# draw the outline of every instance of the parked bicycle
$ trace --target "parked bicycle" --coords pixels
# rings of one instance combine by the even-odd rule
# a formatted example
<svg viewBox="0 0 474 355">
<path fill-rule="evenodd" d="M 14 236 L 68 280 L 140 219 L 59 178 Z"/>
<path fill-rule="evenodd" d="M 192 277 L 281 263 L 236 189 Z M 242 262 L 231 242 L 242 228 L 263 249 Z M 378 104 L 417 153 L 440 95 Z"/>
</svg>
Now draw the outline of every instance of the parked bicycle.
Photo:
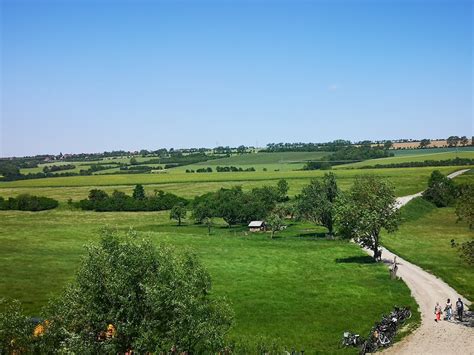
<svg viewBox="0 0 474 355">
<path fill-rule="evenodd" d="M 381 321 L 375 324 L 371 330 L 368 337 L 365 341 L 357 334 L 347 332 L 343 333 L 342 346 L 360 346 L 360 354 L 363 355 L 367 353 L 371 353 L 382 347 L 386 347 L 390 345 L 400 324 L 404 323 L 408 319 L 413 315 L 408 307 L 396 307 L 387 315 L 383 315 Z"/>
</svg>

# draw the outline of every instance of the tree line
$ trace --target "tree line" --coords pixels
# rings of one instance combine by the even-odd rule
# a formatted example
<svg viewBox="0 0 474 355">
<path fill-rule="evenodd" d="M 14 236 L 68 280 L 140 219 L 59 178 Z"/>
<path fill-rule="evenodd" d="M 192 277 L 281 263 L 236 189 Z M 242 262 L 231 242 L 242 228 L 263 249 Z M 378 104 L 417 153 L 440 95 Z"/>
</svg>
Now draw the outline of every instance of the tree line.
<svg viewBox="0 0 474 355">
<path fill-rule="evenodd" d="M 253 172 L 257 170 L 253 167 L 246 168 L 231 166 L 218 166 L 215 168 L 217 172 Z M 193 172 L 200 173 L 209 173 L 213 172 L 213 170 L 210 166 L 206 168 L 199 168 L 195 170 L 193 169 L 186 169 L 185 173 L 195 173 Z"/>
<path fill-rule="evenodd" d="M 466 158 L 461 158 L 457 157 L 457 158 L 442 160 L 431 160 L 408 162 L 395 163 L 385 164 L 378 164 L 371 166 L 367 166 L 357 167 L 360 169 L 367 169 L 390 168 L 395 168 L 416 167 L 439 166 L 463 166 L 474 165 L 474 159 Z"/>
<path fill-rule="evenodd" d="M 187 200 L 176 195 L 159 190 L 155 190 L 153 195 L 146 195 L 142 185 L 136 185 L 131 196 L 123 192 L 115 190 L 111 195 L 100 189 L 94 189 L 90 191 L 87 199 L 81 200 L 75 204 L 83 210 L 91 210 L 99 212 L 112 211 L 155 211 L 168 210 L 179 204 L 187 205 Z"/>
<path fill-rule="evenodd" d="M 321 169 L 323 170 L 332 168 L 331 166 L 343 164 L 350 162 L 356 162 L 371 159 L 382 158 L 394 156 L 394 154 L 387 149 L 383 149 L 378 147 L 373 147 L 369 145 L 363 145 L 361 146 L 345 146 L 335 150 L 332 154 L 322 157 L 320 161 L 313 161 L 307 162 L 303 168 L 303 170 L 314 170 Z"/>
<path fill-rule="evenodd" d="M 25 194 L 23 194 L 16 197 L 17 198 L 12 197 L 5 199 L 2 197 L 0 197 L 0 210 L 10 210 L 33 211 L 39 211 L 52 209 L 56 208 L 59 204 L 57 200 L 51 198 L 40 196 L 36 196 Z"/>
</svg>

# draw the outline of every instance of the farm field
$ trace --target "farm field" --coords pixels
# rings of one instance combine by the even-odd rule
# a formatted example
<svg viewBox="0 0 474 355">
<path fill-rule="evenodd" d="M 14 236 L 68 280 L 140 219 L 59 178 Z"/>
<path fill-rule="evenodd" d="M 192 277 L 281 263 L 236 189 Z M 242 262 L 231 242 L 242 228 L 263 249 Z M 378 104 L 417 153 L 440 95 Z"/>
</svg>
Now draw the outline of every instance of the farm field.
<svg viewBox="0 0 474 355">
<path fill-rule="evenodd" d="M 443 152 L 422 154 L 410 155 L 403 155 L 385 158 L 374 159 L 353 163 L 336 166 L 335 165 L 334 169 L 357 168 L 368 166 L 374 166 L 378 164 L 390 164 L 410 162 L 422 162 L 426 160 L 433 160 L 437 161 L 444 160 L 459 158 L 465 158 L 474 159 L 474 149 L 471 151 L 464 150 L 466 151 L 452 152 Z M 425 153 L 422 150 L 421 153 Z"/>
<path fill-rule="evenodd" d="M 67 201 L 70 197 L 74 200 L 87 197 L 88 191 L 93 188 L 99 187 L 110 193 L 115 189 L 129 193 L 131 192 L 135 184 L 143 184 L 147 193 L 151 193 L 156 189 L 174 193 L 185 198 L 190 198 L 203 193 L 217 190 L 221 187 L 229 187 L 240 184 L 245 190 L 260 186 L 276 184 L 279 179 L 287 179 L 290 189 L 289 194 L 292 196 L 298 194 L 305 185 L 313 178 L 321 178 L 326 171 L 316 170 L 314 171 L 282 171 L 223 173 L 198 173 L 190 174 L 175 172 L 176 173 L 103 175 L 63 177 L 13 181 L 13 182 L 0 182 L 0 196 L 5 197 L 15 196 L 22 193 L 27 193 L 56 198 L 61 201 Z M 463 167 L 424 167 L 422 168 L 371 169 L 359 169 L 335 170 L 334 172 L 342 189 L 347 189 L 357 175 L 366 174 L 374 174 L 384 177 L 393 183 L 396 189 L 396 195 L 401 196 L 418 192 L 424 189 L 432 171 L 437 169 L 446 175 Z"/>
<path fill-rule="evenodd" d="M 451 238 L 459 243 L 474 239 L 474 231 L 468 229 L 468 224 L 461 222 L 456 222 L 457 218 L 454 207 L 438 208 L 421 198 L 417 198 L 402 208 L 402 215 L 404 222 L 396 233 L 384 236 L 381 241 L 385 247 L 409 261 L 418 265 L 427 271 L 441 278 L 472 302 L 474 298 L 473 268 L 459 257 L 457 249 L 451 247 Z M 474 174 L 469 182 L 474 183 Z"/>
<path fill-rule="evenodd" d="M 395 156 L 418 155 L 434 154 L 450 152 L 457 152 L 474 151 L 474 147 L 472 146 L 467 146 L 465 147 L 453 147 L 447 148 L 449 147 L 442 148 L 408 149 L 391 149 L 390 152 L 394 153 Z"/>
<path fill-rule="evenodd" d="M 321 237 L 322 228 L 306 224 L 293 224 L 272 241 L 267 234 L 247 234 L 246 229 L 215 227 L 209 237 L 205 227 L 189 224 L 179 227 L 169 221 L 168 212 L 152 213 L 99 213 L 62 209 L 33 213 L 13 211 L 0 211 L 0 238 L 2 245 L 0 252 L 0 284 L 1 296 L 20 298 L 29 314 L 37 314 L 50 296 L 58 293 L 68 280 L 73 277 L 75 268 L 84 252 L 83 245 L 89 241 L 97 239 L 99 230 L 105 225 L 125 231 L 131 226 L 157 243 L 171 244 L 178 249 L 191 249 L 197 254 L 212 275 L 213 295 L 226 297 L 231 301 L 235 314 L 235 325 L 230 334 L 230 338 L 256 344 L 261 336 L 298 349 L 305 349 L 307 353 L 337 351 L 337 345 L 343 331 L 350 330 L 365 334 L 382 314 L 388 312 L 394 304 L 409 305 L 417 309 L 407 287 L 401 281 L 391 281 L 384 265 L 376 264 L 354 244 L 335 240 L 327 240 Z M 351 349 L 342 352 L 355 352 Z"/>
</svg>

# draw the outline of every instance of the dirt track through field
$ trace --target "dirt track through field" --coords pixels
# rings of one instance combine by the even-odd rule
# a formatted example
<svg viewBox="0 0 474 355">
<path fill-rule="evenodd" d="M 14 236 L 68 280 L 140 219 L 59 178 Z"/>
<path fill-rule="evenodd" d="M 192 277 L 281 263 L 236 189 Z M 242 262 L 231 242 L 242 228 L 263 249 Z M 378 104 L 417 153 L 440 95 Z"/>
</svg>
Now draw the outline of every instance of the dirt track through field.
<svg viewBox="0 0 474 355">
<path fill-rule="evenodd" d="M 467 307 L 470 303 L 442 280 L 411 263 L 397 256 L 398 271 L 397 276 L 401 277 L 410 289 L 413 296 L 418 303 L 421 314 L 421 326 L 400 342 L 385 350 L 383 354 L 454 354 L 459 355 L 474 354 L 474 331 L 472 320 L 461 323 L 457 321 L 446 321 L 434 322 L 434 307 L 438 301 L 443 309 L 447 299 L 450 297 L 454 311 L 456 299 L 461 298 Z M 393 262 L 395 255 L 384 248 L 382 253 L 384 262 L 389 264 Z M 412 199 L 422 194 L 418 194 L 397 198 L 399 208 L 406 204 Z M 461 170 L 447 176 L 453 178 L 469 170 Z"/>
</svg>

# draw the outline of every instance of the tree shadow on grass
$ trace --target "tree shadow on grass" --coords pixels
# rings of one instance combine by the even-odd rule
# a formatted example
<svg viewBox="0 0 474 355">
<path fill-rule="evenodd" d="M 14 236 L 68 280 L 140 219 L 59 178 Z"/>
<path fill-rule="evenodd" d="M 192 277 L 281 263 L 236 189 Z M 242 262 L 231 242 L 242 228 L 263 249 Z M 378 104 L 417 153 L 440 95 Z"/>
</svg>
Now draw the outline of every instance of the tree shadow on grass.
<svg viewBox="0 0 474 355">
<path fill-rule="evenodd" d="M 355 256 L 343 258 L 338 258 L 335 260 L 337 264 L 338 263 L 349 263 L 366 264 L 375 263 L 374 259 L 371 256 L 367 255 L 365 256 Z"/>
</svg>

